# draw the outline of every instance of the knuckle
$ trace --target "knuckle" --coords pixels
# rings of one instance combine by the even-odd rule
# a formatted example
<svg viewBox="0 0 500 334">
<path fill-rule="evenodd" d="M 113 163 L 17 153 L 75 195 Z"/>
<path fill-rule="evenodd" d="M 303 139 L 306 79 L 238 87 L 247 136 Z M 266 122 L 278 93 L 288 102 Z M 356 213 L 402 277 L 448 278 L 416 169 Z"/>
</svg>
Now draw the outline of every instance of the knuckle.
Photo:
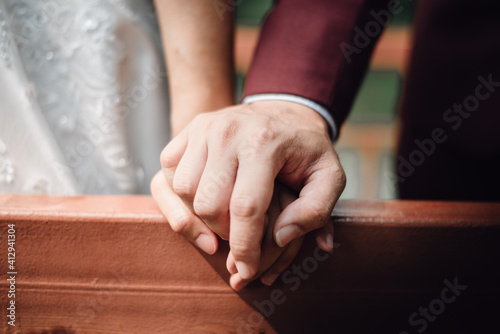
<svg viewBox="0 0 500 334">
<path fill-rule="evenodd" d="M 346 184 L 346 176 L 344 171 L 341 165 L 339 163 L 334 170 L 334 179 L 337 186 L 342 190 L 345 188 Z"/>
<path fill-rule="evenodd" d="M 200 114 L 195 115 L 191 122 L 190 122 L 188 126 L 188 130 L 193 130 L 204 123 L 206 119 L 206 115 L 204 113 L 200 113 Z"/>
<path fill-rule="evenodd" d="M 195 125 L 199 123 L 203 124 L 204 123 L 208 120 L 210 114 L 206 113 L 202 113 L 198 114 L 194 117 L 192 123 L 190 123 Z"/>
<path fill-rule="evenodd" d="M 195 186 L 190 183 L 175 177 L 173 182 L 172 187 L 174 191 L 179 197 L 189 199 L 193 199 L 195 195 L 196 191 L 196 190 Z"/>
<path fill-rule="evenodd" d="M 259 130 L 256 134 L 252 140 L 253 146 L 257 149 L 261 149 L 265 148 L 273 142 L 276 138 L 277 137 L 275 131 L 274 131 L 268 127 L 266 127 L 259 129 Z"/>
<path fill-rule="evenodd" d="M 239 218 L 252 218 L 260 214 L 261 212 L 259 205 L 256 199 L 248 196 L 244 196 L 242 197 L 237 197 L 231 200 L 230 207 L 230 212 L 235 216 Z"/>
<path fill-rule="evenodd" d="M 189 131 L 192 133 L 197 134 L 201 132 L 204 132 L 211 128 L 216 118 L 213 114 L 215 114 L 210 112 L 208 113 L 202 113 L 197 115 L 192 121 L 189 126 Z"/>
<path fill-rule="evenodd" d="M 229 119 L 218 126 L 219 128 L 218 133 L 220 133 L 221 142 L 222 146 L 228 146 L 233 140 L 233 139 L 237 133 L 239 128 L 239 122 L 233 119 Z"/>
<path fill-rule="evenodd" d="M 163 179 L 162 181 L 163 176 L 161 172 L 160 172 L 156 174 L 151 181 L 150 186 L 151 193 L 154 195 L 155 194 L 159 192 L 162 186 Z"/>
<path fill-rule="evenodd" d="M 196 214 L 201 217 L 205 219 L 213 219 L 219 217 L 222 213 L 222 212 L 221 208 L 216 205 L 215 203 L 211 203 L 210 201 L 203 200 L 196 196 L 193 204 L 193 208 Z"/>
<path fill-rule="evenodd" d="M 170 168 L 175 166 L 176 164 L 176 162 L 170 151 L 168 144 L 163 150 L 161 153 L 160 158 L 160 162 L 162 167 L 165 168 Z"/>
<path fill-rule="evenodd" d="M 249 240 L 241 239 L 234 239 L 234 237 L 232 241 L 230 238 L 230 245 L 231 251 L 235 259 L 235 260 L 239 260 L 246 259 L 250 258 L 254 251 L 254 250 L 251 246 Z"/>
<path fill-rule="evenodd" d="M 311 201 L 309 207 L 310 211 L 310 220 L 312 221 L 323 222 L 330 218 L 331 213 L 328 209 L 326 205 L 319 201 L 315 200 L 316 201 Z"/>
<path fill-rule="evenodd" d="M 192 225 L 193 221 L 191 217 L 189 215 L 185 214 L 181 214 L 176 217 L 171 221 L 169 222 L 171 227 L 174 232 L 184 235 L 186 232 Z"/>
</svg>

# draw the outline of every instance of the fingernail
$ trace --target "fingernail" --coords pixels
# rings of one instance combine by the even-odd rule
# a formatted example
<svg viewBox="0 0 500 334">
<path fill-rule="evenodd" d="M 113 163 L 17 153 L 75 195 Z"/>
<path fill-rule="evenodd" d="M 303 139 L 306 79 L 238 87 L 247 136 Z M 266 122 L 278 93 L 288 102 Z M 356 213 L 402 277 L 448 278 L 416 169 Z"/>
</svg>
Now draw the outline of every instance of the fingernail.
<svg viewBox="0 0 500 334">
<path fill-rule="evenodd" d="M 240 274 L 235 274 L 230 277 L 230 286 L 236 291 L 240 291 L 245 287 L 248 285 L 249 281 L 246 281 L 242 279 L 239 275 Z"/>
<path fill-rule="evenodd" d="M 253 275 L 253 273 L 249 265 L 241 261 L 236 261 L 236 266 L 238 270 L 238 273 L 242 279 L 250 279 Z"/>
<path fill-rule="evenodd" d="M 332 250 L 333 250 L 334 246 L 333 238 L 333 234 L 330 232 L 329 231 L 326 235 L 326 243 L 329 249 Z"/>
<path fill-rule="evenodd" d="M 228 272 L 233 275 L 238 273 L 238 272 L 237 268 L 231 267 L 229 269 L 228 267 Z"/>
<path fill-rule="evenodd" d="M 274 283 L 277 278 L 278 278 L 279 274 L 271 274 L 273 275 L 268 275 L 264 276 L 261 278 L 261 282 L 265 285 L 270 286 Z"/>
<path fill-rule="evenodd" d="M 238 292 L 240 291 L 248 285 L 248 282 L 244 281 L 241 281 L 243 282 L 236 285 L 232 286 L 233 289 Z"/>
<path fill-rule="evenodd" d="M 290 226 L 286 226 L 279 230 L 276 234 L 276 239 L 278 246 L 283 247 L 296 238 L 301 235 L 302 231 L 297 225 L 288 225 Z"/>
<path fill-rule="evenodd" d="M 207 235 L 202 233 L 198 237 L 194 242 L 194 244 L 208 254 L 211 255 L 215 253 L 217 248 L 213 240 L 210 236 Z"/>
</svg>

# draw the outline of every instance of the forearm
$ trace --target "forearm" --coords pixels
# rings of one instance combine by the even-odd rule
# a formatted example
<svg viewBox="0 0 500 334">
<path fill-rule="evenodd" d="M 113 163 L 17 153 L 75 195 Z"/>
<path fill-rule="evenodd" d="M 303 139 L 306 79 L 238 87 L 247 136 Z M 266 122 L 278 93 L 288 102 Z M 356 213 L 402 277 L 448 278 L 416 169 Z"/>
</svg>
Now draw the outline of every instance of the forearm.
<svg viewBox="0 0 500 334">
<path fill-rule="evenodd" d="M 171 100 L 171 114 L 172 134 L 176 135 L 199 113 L 218 109 L 233 104 L 233 17 L 231 12 L 226 12 L 223 21 L 213 7 L 212 1 L 202 0 L 155 0 L 164 46 L 169 77 Z"/>
</svg>

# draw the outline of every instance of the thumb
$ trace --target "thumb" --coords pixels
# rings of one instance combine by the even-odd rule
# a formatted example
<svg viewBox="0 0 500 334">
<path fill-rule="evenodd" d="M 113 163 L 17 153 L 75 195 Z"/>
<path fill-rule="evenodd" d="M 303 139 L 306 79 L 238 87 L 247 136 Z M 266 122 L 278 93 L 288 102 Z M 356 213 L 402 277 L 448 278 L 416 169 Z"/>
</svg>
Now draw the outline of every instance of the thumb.
<svg viewBox="0 0 500 334">
<path fill-rule="evenodd" d="M 276 242 L 280 247 L 284 247 L 290 242 L 307 233 L 322 227 L 329 221 L 333 208 L 345 187 L 345 175 L 339 164 L 338 167 L 332 166 L 328 166 L 327 168 L 319 169 L 312 173 L 301 190 L 298 198 L 285 208 L 276 221 L 274 228 L 274 238 Z"/>
</svg>

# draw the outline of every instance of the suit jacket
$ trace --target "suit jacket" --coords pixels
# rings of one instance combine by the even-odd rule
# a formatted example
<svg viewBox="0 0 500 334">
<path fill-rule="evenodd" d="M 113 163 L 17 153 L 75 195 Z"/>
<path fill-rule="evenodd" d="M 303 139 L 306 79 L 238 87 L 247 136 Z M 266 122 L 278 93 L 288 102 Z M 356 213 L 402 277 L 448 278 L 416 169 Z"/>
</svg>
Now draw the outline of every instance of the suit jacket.
<svg viewBox="0 0 500 334">
<path fill-rule="evenodd" d="M 346 118 L 358 88 L 367 68 L 372 51 L 382 28 L 375 37 L 370 37 L 359 49 L 354 41 L 356 27 L 364 27 L 368 21 L 374 20 L 369 11 L 379 11 L 387 8 L 387 0 L 278 0 L 263 25 L 259 42 L 246 82 L 244 96 L 265 93 L 283 93 L 301 96 L 321 104 L 331 111 L 336 123 L 340 125 Z M 344 42 L 360 50 L 349 58 L 344 55 L 340 46 Z"/>
<path fill-rule="evenodd" d="M 419 4 L 414 26 L 414 46 L 406 76 L 400 108 L 401 126 L 396 173 L 389 176 L 397 181 L 401 198 L 489 200 L 500 200 L 500 91 L 500 2 L 492 0 L 423 0 Z M 405 2 L 374 0 L 279 0 L 265 21 L 252 65 L 247 78 L 244 96 L 265 93 L 283 93 L 297 95 L 310 99 L 326 107 L 330 112 L 338 127 L 344 122 L 367 67 L 374 46 L 378 39 L 387 13 L 398 14 Z M 440 134 L 438 142 L 433 138 L 433 134 Z"/>
</svg>

